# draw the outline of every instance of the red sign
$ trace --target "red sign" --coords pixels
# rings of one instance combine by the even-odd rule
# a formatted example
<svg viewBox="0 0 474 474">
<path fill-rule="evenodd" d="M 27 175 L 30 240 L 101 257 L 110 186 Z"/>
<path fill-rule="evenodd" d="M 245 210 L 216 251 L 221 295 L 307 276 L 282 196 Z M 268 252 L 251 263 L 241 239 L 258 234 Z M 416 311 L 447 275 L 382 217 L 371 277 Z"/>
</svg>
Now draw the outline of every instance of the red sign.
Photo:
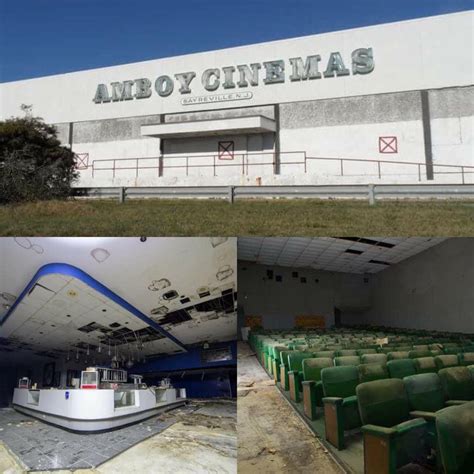
<svg viewBox="0 0 474 474">
<path fill-rule="evenodd" d="M 234 141 L 221 141 L 219 142 L 218 143 L 218 158 L 221 160 L 233 160 L 234 158 Z"/>
<path fill-rule="evenodd" d="M 81 170 L 87 169 L 88 167 L 89 154 L 87 153 L 79 153 L 75 155 L 76 159 L 76 169 Z"/>
<path fill-rule="evenodd" d="M 395 136 L 380 136 L 379 139 L 379 153 L 398 153 L 398 146 L 397 137 Z"/>
</svg>

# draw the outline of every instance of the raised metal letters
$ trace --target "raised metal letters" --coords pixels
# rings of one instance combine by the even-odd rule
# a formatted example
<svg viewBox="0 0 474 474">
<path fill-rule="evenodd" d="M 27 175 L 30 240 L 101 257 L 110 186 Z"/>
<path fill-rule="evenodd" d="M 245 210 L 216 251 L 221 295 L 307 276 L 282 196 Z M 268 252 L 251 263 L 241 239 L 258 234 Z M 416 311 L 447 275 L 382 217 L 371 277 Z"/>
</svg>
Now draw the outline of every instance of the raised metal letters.
<svg viewBox="0 0 474 474">
<path fill-rule="evenodd" d="M 164 75 L 159 77 L 158 77 L 155 82 L 155 89 L 159 96 L 163 97 L 167 97 L 168 96 L 173 92 L 174 86 L 173 80 L 168 76 Z"/>
<path fill-rule="evenodd" d="M 209 91 L 213 91 L 217 89 L 219 87 L 220 83 L 220 70 L 218 69 L 212 68 L 214 69 L 206 69 L 202 75 L 202 84 L 205 89 Z M 210 79 L 213 78 L 214 76 L 214 79 Z"/>
<path fill-rule="evenodd" d="M 107 86 L 104 84 L 99 84 L 97 87 L 95 96 L 94 97 L 93 101 L 97 104 L 99 103 L 110 102 L 110 95 L 109 97 Z"/>
<path fill-rule="evenodd" d="M 222 69 L 224 73 L 224 78 L 223 87 L 226 89 L 235 88 L 236 86 L 234 82 L 233 81 L 233 75 L 236 69 L 232 66 L 227 66 L 229 67 L 223 67 Z"/>
<path fill-rule="evenodd" d="M 310 79 L 321 79 L 321 74 L 318 70 L 318 64 L 321 59 L 321 55 L 315 55 L 311 56 L 308 56 L 305 63 L 303 63 L 303 59 L 300 57 L 288 59 L 292 67 L 292 73 L 290 77 L 290 81 L 297 81 Z"/>
<path fill-rule="evenodd" d="M 333 52 L 330 56 L 327 67 L 326 71 L 323 73 L 325 78 L 337 76 L 344 76 L 350 74 L 349 70 L 345 67 L 341 54 L 338 52 Z"/>
<path fill-rule="evenodd" d="M 352 74 L 367 74 L 373 71 L 374 69 L 373 51 L 372 48 L 360 48 L 352 51 Z"/>
<path fill-rule="evenodd" d="M 351 70 L 347 68 L 340 52 L 335 51 L 329 54 L 326 70 L 321 74 L 318 67 L 322 57 L 318 54 L 314 54 L 304 57 L 293 57 L 286 60 L 274 60 L 261 63 L 242 64 L 235 66 L 225 66 L 221 68 L 210 68 L 203 71 L 201 75 L 201 85 L 207 91 L 215 91 L 219 89 L 229 89 L 255 87 L 259 86 L 259 76 L 262 66 L 265 70 L 263 84 L 280 84 L 286 82 L 285 67 L 291 70 L 288 81 L 297 82 L 325 78 L 333 78 L 358 74 L 363 75 L 371 73 L 374 69 L 374 61 L 373 48 L 357 48 L 351 52 Z M 149 98 L 153 93 L 151 80 L 147 78 L 112 82 L 108 85 L 102 83 L 98 85 L 92 101 L 97 104 Z M 195 71 L 175 73 L 172 77 L 168 75 L 161 75 L 155 80 L 154 88 L 159 97 L 168 97 L 173 93 L 176 81 L 179 93 L 184 95 L 193 93 L 192 87 L 193 79 L 197 76 Z M 234 93 L 226 92 L 220 94 L 195 98 L 183 99 L 182 104 L 187 105 L 217 101 L 238 100 L 252 98 L 251 92 Z M 202 92 L 201 88 L 197 86 L 197 93 Z"/>
<path fill-rule="evenodd" d="M 187 73 L 183 73 L 175 74 L 175 78 L 180 82 L 180 86 L 179 91 L 182 94 L 186 94 L 191 92 L 191 90 L 189 86 L 192 80 L 196 75 L 196 73 L 194 72 L 185 72 Z"/>
<path fill-rule="evenodd" d="M 249 83 L 252 86 L 258 86 L 258 74 L 261 67 L 260 63 L 254 63 L 249 66 L 245 65 L 238 65 L 237 68 L 239 71 L 240 78 L 237 84 L 240 87 L 248 87 Z"/>
<path fill-rule="evenodd" d="M 112 101 L 133 100 L 132 87 L 135 82 L 131 80 L 127 80 L 122 82 L 115 82 L 111 83 L 112 93 Z"/>
<path fill-rule="evenodd" d="M 283 60 L 277 60 L 275 61 L 264 62 L 263 64 L 266 70 L 266 76 L 263 81 L 266 84 L 282 83 L 285 81 L 285 77 L 284 73 L 285 65 Z"/>
<path fill-rule="evenodd" d="M 149 79 L 145 78 L 140 78 L 142 79 L 136 79 L 135 81 L 135 85 L 136 89 L 135 96 L 136 99 L 141 99 L 150 97 L 152 93 L 151 88 L 151 82 Z"/>
</svg>

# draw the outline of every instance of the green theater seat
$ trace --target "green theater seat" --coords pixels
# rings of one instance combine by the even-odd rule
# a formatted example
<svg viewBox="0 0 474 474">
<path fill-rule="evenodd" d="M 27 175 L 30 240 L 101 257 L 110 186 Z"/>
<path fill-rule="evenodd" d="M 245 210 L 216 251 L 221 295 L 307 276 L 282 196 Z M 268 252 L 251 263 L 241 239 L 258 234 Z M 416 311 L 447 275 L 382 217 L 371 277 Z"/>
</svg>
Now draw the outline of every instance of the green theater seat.
<svg viewBox="0 0 474 474">
<path fill-rule="evenodd" d="M 313 354 L 309 352 L 294 351 L 288 355 L 288 359 L 289 363 L 288 368 L 288 376 L 290 396 L 291 399 L 296 402 L 299 402 L 300 398 L 300 394 L 302 378 L 303 375 L 302 370 L 302 361 L 305 359 L 312 358 Z"/>
<path fill-rule="evenodd" d="M 444 368 L 453 367 L 460 365 L 459 363 L 459 359 L 457 355 L 449 354 L 451 355 L 439 355 L 434 357 L 436 366 L 438 371 Z"/>
<path fill-rule="evenodd" d="M 429 447 L 439 453 L 436 437 L 436 426 L 435 424 L 437 413 L 445 407 L 445 397 L 439 376 L 434 373 L 427 373 L 425 374 L 418 374 L 405 377 L 403 380 L 409 401 L 411 410 L 410 415 L 413 417 L 421 417 L 427 421 L 427 429 L 429 436 Z M 437 470 L 440 471 L 441 464 L 440 463 L 439 454 L 437 454 Z"/>
<path fill-rule="evenodd" d="M 387 355 L 387 359 L 388 361 L 398 359 L 408 359 L 409 357 L 409 351 L 392 351 L 394 352 L 389 352 Z"/>
<path fill-rule="evenodd" d="M 411 350 L 413 351 L 409 351 L 409 358 L 416 359 L 414 358 L 418 358 L 431 357 L 432 356 L 430 351 L 428 350 Z"/>
<path fill-rule="evenodd" d="M 334 365 L 337 366 L 345 366 L 349 365 L 356 366 L 360 364 L 360 357 L 358 356 L 339 356 L 341 357 L 336 357 L 334 360 Z"/>
<path fill-rule="evenodd" d="M 390 378 L 398 378 L 402 379 L 407 376 L 410 376 L 416 374 L 416 370 L 415 365 L 412 359 L 394 359 L 396 360 L 391 360 L 387 362 L 387 367 L 389 374 Z"/>
<path fill-rule="evenodd" d="M 285 390 L 285 391 L 289 390 L 289 382 L 288 377 L 289 365 L 288 358 L 289 354 L 293 353 L 295 351 L 281 351 L 280 354 L 280 384 L 283 390 Z"/>
<path fill-rule="evenodd" d="M 437 413 L 436 422 L 437 436 L 442 463 L 446 474 L 457 474 L 474 473 L 474 401 L 465 404 L 444 409 Z"/>
<path fill-rule="evenodd" d="M 377 353 L 376 349 L 372 349 L 368 348 L 366 349 L 360 349 L 357 351 L 359 356 L 366 354 L 375 354 Z"/>
<path fill-rule="evenodd" d="M 275 382 L 279 382 L 280 380 L 280 355 L 282 351 L 287 351 L 287 347 L 285 346 L 273 346 L 273 357 L 272 364 L 273 368 L 272 369 L 273 377 Z"/>
<path fill-rule="evenodd" d="M 386 364 L 387 360 L 387 355 L 385 354 L 364 354 L 362 355 L 361 356 L 361 363 L 366 364 L 373 363 Z"/>
<path fill-rule="evenodd" d="M 470 371 L 473 378 L 474 380 L 474 365 L 471 365 L 467 366 Z"/>
<path fill-rule="evenodd" d="M 446 405 L 460 404 L 474 400 L 474 380 L 470 370 L 464 366 L 459 366 L 457 367 L 453 367 L 442 369 L 438 372 L 446 399 L 447 399 Z"/>
<path fill-rule="evenodd" d="M 325 368 L 321 372 L 321 379 L 323 387 L 324 399 L 323 397 L 326 439 L 339 450 L 345 447 L 344 432 L 359 427 L 361 423 L 355 394 L 359 379 L 358 369 L 354 366 L 342 366 L 338 367 Z"/>
<path fill-rule="evenodd" d="M 422 418 L 410 418 L 410 406 L 403 381 L 399 379 L 385 379 L 360 384 L 356 390 L 364 440 L 364 468 L 366 474 L 395 474 L 397 469 L 421 457 L 427 457 L 429 449 L 429 444 L 427 440 L 427 422 Z"/>
<path fill-rule="evenodd" d="M 473 365 L 474 365 L 474 352 L 465 352 L 459 354 L 459 359 L 460 365 L 466 366 Z"/>
<path fill-rule="evenodd" d="M 321 357 L 334 359 L 333 358 L 335 357 L 335 351 L 315 351 L 314 353 L 314 357 L 317 358 Z"/>
<path fill-rule="evenodd" d="M 361 383 L 376 380 L 382 379 L 389 378 L 389 375 L 386 364 L 376 363 L 370 363 L 366 364 L 361 364 L 358 366 L 359 372 L 359 379 Z"/>
<path fill-rule="evenodd" d="M 355 349 L 341 349 L 343 350 L 339 350 L 337 355 L 338 357 L 351 356 L 357 356 L 357 350 Z"/>
<path fill-rule="evenodd" d="M 434 357 L 429 356 L 431 357 L 425 357 L 417 358 L 413 359 L 417 373 L 435 373 L 438 371 L 437 370 L 434 358 Z"/>
<path fill-rule="evenodd" d="M 302 387 L 304 412 L 307 417 L 313 421 L 316 417 L 316 406 L 322 406 L 323 390 L 321 379 L 321 373 L 322 369 L 333 366 L 333 359 L 329 358 L 311 358 L 309 359 L 304 359 L 302 363 L 303 378 Z"/>
</svg>

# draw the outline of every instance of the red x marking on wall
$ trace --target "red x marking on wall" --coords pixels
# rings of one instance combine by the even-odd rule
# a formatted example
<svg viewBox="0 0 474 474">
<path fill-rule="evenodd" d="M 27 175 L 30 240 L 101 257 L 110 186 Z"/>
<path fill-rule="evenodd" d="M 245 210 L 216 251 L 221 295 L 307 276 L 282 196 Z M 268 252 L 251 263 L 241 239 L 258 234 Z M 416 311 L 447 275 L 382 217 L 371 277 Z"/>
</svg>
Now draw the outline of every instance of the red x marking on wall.
<svg viewBox="0 0 474 474">
<path fill-rule="evenodd" d="M 219 142 L 218 143 L 218 159 L 223 160 L 233 160 L 234 158 L 234 141 L 221 141 Z"/>
<path fill-rule="evenodd" d="M 89 154 L 87 153 L 80 153 L 75 155 L 76 159 L 76 169 L 81 170 L 87 169 L 88 167 Z"/>
<path fill-rule="evenodd" d="M 379 153 L 398 153 L 398 146 L 397 137 L 395 136 L 380 136 L 379 139 Z"/>
</svg>

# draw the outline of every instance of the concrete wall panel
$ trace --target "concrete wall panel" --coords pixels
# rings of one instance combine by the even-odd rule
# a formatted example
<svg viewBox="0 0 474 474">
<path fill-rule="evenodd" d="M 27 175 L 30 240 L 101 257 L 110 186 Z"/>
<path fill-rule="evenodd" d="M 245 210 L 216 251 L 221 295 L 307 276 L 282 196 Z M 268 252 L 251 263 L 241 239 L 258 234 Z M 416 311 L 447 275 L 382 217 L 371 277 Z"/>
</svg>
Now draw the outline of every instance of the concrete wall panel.
<svg viewBox="0 0 474 474">
<path fill-rule="evenodd" d="M 421 101 L 419 91 L 402 93 L 373 95 L 302 102 L 281 104 L 280 109 L 280 125 L 281 129 L 324 127 L 393 122 L 421 120 Z"/>
<path fill-rule="evenodd" d="M 129 140 L 141 138 L 141 134 L 140 129 L 141 125 L 160 123 L 160 115 L 150 115 L 152 116 L 122 118 L 102 120 L 97 120 L 74 123 L 73 143 L 83 143 L 106 142 Z"/>
</svg>

